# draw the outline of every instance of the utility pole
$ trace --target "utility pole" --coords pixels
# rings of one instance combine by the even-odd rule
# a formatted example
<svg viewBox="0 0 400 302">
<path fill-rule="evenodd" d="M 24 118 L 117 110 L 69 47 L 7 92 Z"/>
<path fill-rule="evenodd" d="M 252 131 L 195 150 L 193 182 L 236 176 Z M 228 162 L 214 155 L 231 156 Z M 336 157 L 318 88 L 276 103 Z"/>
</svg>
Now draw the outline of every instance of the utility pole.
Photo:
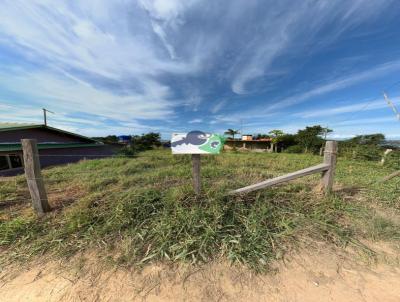
<svg viewBox="0 0 400 302">
<path fill-rule="evenodd" d="M 48 112 L 53 114 L 55 113 L 44 108 L 42 108 L 44 117 L 44 125 L 47 126 L 47 117 L 46 113 Z"/>
<path fill-rule="evenodd" d="M 400 114 L 395 106 L 391 100 L 390 100 L 385 92 L 383 92 L 384 97 L 389 106 L 390 107 L 391 107 L 398 120 L 400 121 Z"/>
</svg>

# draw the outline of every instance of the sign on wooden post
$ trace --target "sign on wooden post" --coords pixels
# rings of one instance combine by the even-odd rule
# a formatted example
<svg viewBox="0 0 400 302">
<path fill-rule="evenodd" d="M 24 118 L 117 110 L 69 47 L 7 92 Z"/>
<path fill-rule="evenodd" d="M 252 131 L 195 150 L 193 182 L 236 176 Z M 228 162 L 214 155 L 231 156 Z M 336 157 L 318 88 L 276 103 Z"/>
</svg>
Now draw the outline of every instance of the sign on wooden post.
<svg viewBox="0 0 400 302">
<path fill-rule="evenodd" d="M 173 133 L 171 140 L 171 148 L 173 154 L 192 154 L 192 163 L 193 185 L 195 193 L 199 195 L 201 188 L 200 167 L 201 159 L 200 154 L 219 154 L 222 149 L 224 141 L 223 137 L 217 134 L 205 133 L 201 131 L 192 131 L 188 133 Z"/>
<path fill-rule="evenodd" d="M 28 186 L 32 200 L 33 207 L 37 214 L 41 216 L 46 212 L 49 212 L 51 209 L 48 202 L 47 195 L 41 173 L 41 170 L 37 145 L 36 139 L 22 139 L 21 142 L 23 151 L 24 163 L 25 174 Z"/>
<path fill-rule="evenodd" d="M 330 193 L 332 190 L 333 185 L 334 181 L 334 177 L 336 168 L 337 154 L 337 149 L 338 144 L 337 141 L 327 141 L 325 146 L 324 155 L 324 164 L 325 164 L 329 165 L 329 169 L 323 172 L 321 182 L 323 187 L 325 191 L 325 193 Z"/>
</svg>

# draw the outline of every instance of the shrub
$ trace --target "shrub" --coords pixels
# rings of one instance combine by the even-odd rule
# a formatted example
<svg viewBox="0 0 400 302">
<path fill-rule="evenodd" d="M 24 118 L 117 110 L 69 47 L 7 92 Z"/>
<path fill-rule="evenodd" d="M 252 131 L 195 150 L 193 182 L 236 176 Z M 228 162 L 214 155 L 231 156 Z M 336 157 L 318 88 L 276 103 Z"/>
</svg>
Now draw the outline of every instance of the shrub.
<svg viewBox="0 0 400 302">
<path fill-rule="evenodd" d="M 358 145 L 358 146 L 354 148 L 353 156 L 353 159 L 361 160 L 374 161 L 379 161 L 382 159 L 383 153 L 382 149 L 380 147 L 372 145 Z"/>
<path fill-rule="evenodd" d="M 294 146 L 289 146 L 288 148 L 284 150 L 284 152 L 289 153 L 303 153 L 303 151 L 304 151 L 302 146 L 298 145 L 292 145 Z"/>
<path fill-rule="evenodd" d="M 386 166 L 392 167 L 396 169 L 400 169 L 400 151 L 394 151 L 390 153 L 389 153 L 386 158 L 385 165 Z"/>
<path fill-rule="evenodd" d="M 154 148 L 162 146 L 161 142 L 161 138 L 159 133 L 150 132 L 150 133 L 140 135 L 136 135 L 131 138 L 131 145 L 123 148 L 118 152 L 122 155 L 128 156 L 132 156 L 140 152 L 153 149 Z"/>
</svg>

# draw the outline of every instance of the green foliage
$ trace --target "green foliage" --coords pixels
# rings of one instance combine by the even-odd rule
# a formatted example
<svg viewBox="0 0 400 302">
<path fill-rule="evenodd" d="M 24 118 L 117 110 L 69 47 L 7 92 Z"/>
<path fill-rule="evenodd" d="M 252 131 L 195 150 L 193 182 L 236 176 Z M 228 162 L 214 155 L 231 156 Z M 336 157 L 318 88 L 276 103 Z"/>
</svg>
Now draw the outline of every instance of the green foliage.
<svg viewBox="0 0 400 302">
<path fill-rule="evenodd" d="M 279 142 L 281 137 L 284 135 L 284 132 L 281 130 L 276 129 L 274 130 L 269 131 L 269 135 L 270 134 L 272 139 L 272 143 L 275 144 Z"/>
<path fill-rule="evenodd" d="M 346 158 L 351 159 L 373 161 L 380 161 L 384 153 L 384 149 L 380 146 L 385 138 L 383 134 L 370 134 L 368 135 L 360 135 L 353 138 L 345 141 L 339 142 L 339 155 Z"/>
<path fill-rule="evenodd" d="M 284 150 L 284 152 L 289 153 L 303 153 L 304 151 L 303 147 L 299 145 L 292 145 L 294 146 L 290 146 Z"/>
<path fill-rule="evenodd" d="M 118 137 L 115 135 L 109 135 L 105 137 L 93 137 L 93 139 L 106 143 L 117 143 L 118 141 Z"/>
<path fill-rule="evenodd" d="M 154 148 L 162 146 L 161 142 L 161 138 L 159 133 L 150 132 L 150 133 L 139 135 L 132 136 L 131 140 L 131 144 L 128 146 L 126 146 L 119 151 L 120 154 L 127 156 L 133 156 L 140 152 L 153 149 Z"/>
<path fill-rule="evenodd" d="M 136 135 L 132 137 L 131 142 L 132 145 L 135 151 L 142 151 L 149 150 L 155 147 L 160 147 L 161 145 L 161 138 L 159 133 L 150 132 L 150 133 L 140 135 Z"/>
<path fill-rule="evenodd" d="M 352 158 L 355 159 L 360 160 L 375 161 L 379 161 L 382 159 L 383 153 L 382 149 L 380 147 L 372 145 L 358 145 L 360 146 L 356 146 L 353 150 L 354 153 Z"/>
<path fill-rule="evenodd" d="M 255 140 L 262 139 L 270 138 L 271 136 L 267 134 L 263 134 L 259 133 L 255 135 L 254 138 Z"/>
<path fill-rule="evenodd" d="M 304 129 L 303 130 L 299 130 L 296 136 L 297 143 L 303 147 L 305 152 L 309 152 L 314 153 L 318 152 L 319 150 L 322 146 L 325 140 L 321 138 L 321 136 L 332 131 L 331 129 L 323 128 L 323 127 L 319 125 L 314 125 L 316 126 L 308 126 Z"/>
<path fill-rule="evenodd" d="M 391 167 L 395 169 L 400 169 L 400 151 L 392 151 L 392 152 L 388 154 L 385 161 L 385 165 L 389 167 Z"/>
<path fill-rule="evenodd" d="M 278 143 L 280 148 L 284 150 L 292 146 L 295 146 L 297 143 L 296 139 L 296 135 L 290 134 L 283 134 L 280 138 Z"/>
<path fill-rule="evenodd" d="M 353 138 L 349 140 L 350 143 L 355 145 L 359 144 L 364 145 L 379 145 L 384 142 L 385 138 L 386 137 L 382 134 L 378 133 L 376 134 L 360 135 Z"/>
</svg>

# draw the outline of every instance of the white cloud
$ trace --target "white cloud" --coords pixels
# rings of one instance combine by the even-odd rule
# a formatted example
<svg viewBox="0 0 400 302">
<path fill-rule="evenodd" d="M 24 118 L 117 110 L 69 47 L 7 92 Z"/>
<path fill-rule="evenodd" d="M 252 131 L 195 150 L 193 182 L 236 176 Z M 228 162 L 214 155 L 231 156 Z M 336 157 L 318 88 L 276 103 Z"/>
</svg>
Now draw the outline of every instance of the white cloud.
<svg viewBox="0 0 400 302">
<path fill-rule="evenodd" d="M 304 111 L 296 113 L 294 115 L 302 118 L 321 117 L 340 115 L 342 114 L 358 112 L 375 110 L 384 108 L 388 108 L 388 107 L 383 98 L 382 99 L 374 100 L 366 102 L 349 105 L 337 106 L 328 108 L 313 110 Z"/>
<path fill-rule="evenodd" d="M 253 37 L 243 49 L 238 61 L 234 64 L 230 74 L 234 74 L 232 82 L 232 91 L 238 94 L 244 94 L 248 92 L 247 86 L 254 80 L 266 75 L 273 70 L 273 65 L 281 56 L 297 52 L 314 52 L 331 43 L 345 31 L 365 22 L 370 22 L 391 4 L 391 1 L 379 2 L 358 0 L 356 1 L 307 1 L 289 2 L 291 9 L 287 9 L 286 5 L 273 4 L 274 9 L 263 11 L 266 24 L 261 24 L 252 28 L 248 34 Z M 318 41 L 314 41 L 315 37 L 334 23 L 336 25 L 322 36 L 318 36 Z M 309 44 L 313 45 L 311 50 Z"/>
<path fill-rule="evenodd" d="M 221 110 L 225 105 L 226 107 L 227 101 L 228 100 L 220 100 L 222 101 L 218 101 L 215 105 L 214 104 L 210 110 L 211 113 L 215 114 Z"/>
<path fill-rule="evenodd" d="M 141 94 L 119 95 L 111 92 L 107 90 L 97 89 L 89 84 L 83 82 L 79 82 L 69 78 L 57 76 L 52 73 L 42 72 L 25 72 L 20 75 L 18 71 L 10 70 L 0 71 L 0 87 L 16 93 L 30 99 L 30 103 L 35 103 L 39 106 L 47 106 L 58 112 L 68 113 L 81 112 L 101 116 L 107 118 L 124 121 L 128 121 L 140 119 L 161 119 L 172 114 L 172 104 L 165 100 L 169 93 L 169 88 L 149 81 L 145 83 Z"/>
<path fill-rule="evenodd" d="M 202 123 L 203 121 L 204 120 L 200 118 L 196 118 L 196 119 L 191 120 L 187 123 L 193 124 L 198 123 Z"/>
<path fill-rule="evenodd" d="M 400 70 L 400 60 L 390 62 L 365 70 L 361 72 L 355 73 L 345 77 L 340 78 L 328 83 L 313 88 L 308 91 L 293 95 L 275 102 L 275 103 L 267 108 L 269 110 L 274 110 L 281 109 L 301 103 L 306 101 L 311 98 L 315 97 L 352 86 L 371 79 L 378 78 L 392 72 Z"/>
<path fill-rule="evenodd" d="M 99 127 L 108 120 L 120 125 L 130 124 L 142 130 L 154 120 L 168 121 L 175 117 L 178 110 L 200 110 L 203 103 L 211 99 L 219 99 L 215 104 L 206 104 L 212 114 L 219 113 L 229 102 L 228 98 L 221 101 L 228 93 L 244 94 L 252 90 L 261 78 L 263 87 L 270 85 L 272 75 L 282 77 L 287 74 L 276 66 L 284 55 L 290 57 L 303 51 L 317 50 L 331 43 L 345 31 L 372 20 L 390 5 L 393 1 L 311 1 L 236 1 L 228 2 L 189 0 L 185 1 L 173 0 L 58 1 L 44 0 L 4 0 L 0 12 L 0 50 L 6 49 L 12 58 L 0 63 L 0 96 L 16 95 L 19 104 L 30 103 L 32 108 L 8 114 L 8 119 L 36 119 L 36 108 L 47 107 L 55 111 L 71 125 L 85 125 L 86 129 Z M 369 71 L 321 85 L 306 92 L 300 92 L 282 100 L 276 99 L 277 104 L 270 107 L 257 108 L 250 112 L 236 112 L 227 117 L 217 116 L 209 122 L 235 124 L 243 117 L 255 115 L 261 117 L 271 116 L 271 112 L 303 102 L 311 98 L 353 85 L 400 67 L 400 62 L 392 62 Z M 96 121 L 90 124 L 77 119 L 83 113 L 91 113 Z M 327 31 L 323 38 L 318 34 Z"/>
</svg>

